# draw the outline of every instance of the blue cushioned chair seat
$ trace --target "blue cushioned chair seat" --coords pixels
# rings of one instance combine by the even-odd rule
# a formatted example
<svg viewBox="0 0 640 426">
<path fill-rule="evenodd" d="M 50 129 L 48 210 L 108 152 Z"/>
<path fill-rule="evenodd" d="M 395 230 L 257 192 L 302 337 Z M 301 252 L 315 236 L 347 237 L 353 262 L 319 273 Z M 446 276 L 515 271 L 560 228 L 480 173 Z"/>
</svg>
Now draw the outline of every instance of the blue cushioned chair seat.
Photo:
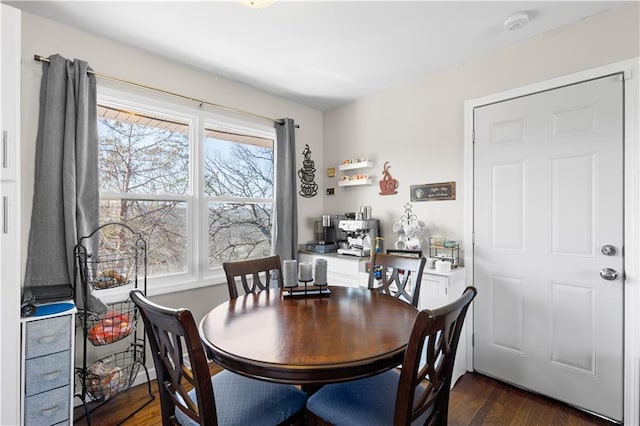
<svg viewBox="0 0 640 426">
<path fill-rule="evenodd" d="M 324 386 L 307 400 L 307 409 L 324 420 L 336 426 L 354 426 L 393 425 L 395 403 L 400 374 L 393 370 L 374 376 L 354 381 Z M 423 424 L 429 410 L 414 423 Z"/>
<path fill-rule="evenodd" d="M 307 395 L 292 385 L 285 385 L 266 382 L 247 378 L 225 370 L 212 377 L 218 424 L 223 425 L 252 426 L 277 425 L 304 407 Z M 176 418 L 182 426 L 198 425 L 180 410 L 176 408 Z M 188 395 L 195 401 L 195 390 L 191 390 Z"/>
</svg>

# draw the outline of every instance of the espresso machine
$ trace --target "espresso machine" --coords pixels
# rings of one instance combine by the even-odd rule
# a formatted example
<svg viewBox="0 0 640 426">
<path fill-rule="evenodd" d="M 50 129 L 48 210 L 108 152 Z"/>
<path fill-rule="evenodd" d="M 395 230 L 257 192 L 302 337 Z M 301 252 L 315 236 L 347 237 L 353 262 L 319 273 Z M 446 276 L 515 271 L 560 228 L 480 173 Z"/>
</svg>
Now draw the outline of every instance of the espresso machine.
<svg viewBox="0 0 640 426">
<path fill-rule="evenodd" d="M 379 235 L 379 220 L 375 219 L 362 220 L 354 219 L 341 219 L 338 224 L 338 228 L 346 234 L 346 246 L 337 249 L 338 254 L 360 257 L 370 256 L 371 249 L 375 244 L 376 239 Z"/>
</svg>

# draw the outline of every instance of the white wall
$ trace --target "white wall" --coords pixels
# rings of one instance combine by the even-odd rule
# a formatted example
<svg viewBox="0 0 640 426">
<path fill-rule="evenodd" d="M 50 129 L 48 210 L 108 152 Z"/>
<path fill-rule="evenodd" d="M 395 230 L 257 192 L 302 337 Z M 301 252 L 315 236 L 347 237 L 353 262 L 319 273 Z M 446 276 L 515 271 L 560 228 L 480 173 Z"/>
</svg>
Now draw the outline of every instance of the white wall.
<svg viewBox="0 0 640 426">
<path fill-rule="evenodd" d="M 438 182 L 457 181 L 457 196 L 455 201 L 415 202 L 413 208 L 418 217 L 428 223 L 428 234 L 439 234 L 461 241 L 464 250 L 463 232 L 464 190 L 463 181 L 464 101 L 629 58 L 639 56 L 639 2 L 628 2 L 614 10 L 489 53 L 469 61 L 425 76 L 417 80 L 324 113 L 324 159 L 328 168 L 343 160 L 364 155 L 374 159 L 374 185 L 369 187 L 337 187 L 337 178 L 323 178 L 326 186 L 336 186 L 336 196 L 324 196 L 325 213 L 338 213 L 355 210 L 361 205 L 372 205 L 374 217 L 381 219 L 386 248 L 390 248 L 397 238 L 390 226 L 404 213 L 403 206 L 410 201 L 409 185 Z M 382 168 L 385 161 L 390 161 L 390 172 L 400 185 L 396 195 L 380 196 L 377 181 L 382 178 Z"/>
<path fill-rule="evenodd" d="M 318 111 L 251 88 L 247 86 L 197 70 L 119 43 L 27 13 L 22 13 L 22 142 L 21 151 L 22 183 L 22 220 L 23 238 L 22 269 L 25 264 L 33 194 L 35 145 L 37 126 L 39 93 L 42 65 L 32 59 L 35 53 L 46 57 L 57 52 L 68 59 L 77 58 L 87 61 L 94 70 L 151 86 L 274 118 L 287 117 L 293 118 L 300 127 L 296 132 L 297 169 L 302 167 L 302 152 L 306 143 L 312 151 L 312 159 L 322 165 L 322 113 Z M 172 297 L 170 305 L 175 306 L 185 306 L 192 309 L 197 319 L 207 310 L 228 298 L 225 285 L 204 288 L 193 292 L 181 292 Z M 301 242 L 313 239 L 313 228 L 304 226 L 305 218 L 319 215 L 322 210 L 322 196 L 307 199 L 298 198 L 298 212 L 301 225 L 299 232 Z M 98 84 L 104 81 L 98 78 Z M 114 83 L 106 83 L 112 87 Z"/>
</svg>

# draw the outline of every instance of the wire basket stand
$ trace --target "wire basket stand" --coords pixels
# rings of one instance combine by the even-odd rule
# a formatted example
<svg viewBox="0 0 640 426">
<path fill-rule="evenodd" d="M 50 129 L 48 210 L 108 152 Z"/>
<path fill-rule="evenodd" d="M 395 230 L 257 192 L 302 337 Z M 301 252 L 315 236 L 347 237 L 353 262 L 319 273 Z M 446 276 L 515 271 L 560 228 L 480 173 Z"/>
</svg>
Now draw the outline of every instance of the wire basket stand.
<svg viewBox="0 0 640 426">
<path fill-rule="evenodd" d="M 151 389 L 150 377 L 146 364 L 146 349 L 145 332 L 138 327 L 139 313 L 128 295 L 130 289 L 141 288 L 146 296 L 147 247 L 142 234 L 123 223 L 108 223 L 98 227 L 90 234 L 80 238 L 74 249 L 75 263 L 74 292 L 76 299 L 81 299 L 77 316 L 82 333 L 82 363 L 75 368 L 78 381 L 76 397 L 81 400 L 88 426 L 91 424 L 91 412 L 106 403 L 118 394 L 129 390 L 142 367 L 145 373 L 149 399 L 120 421 L 120 425 L 155 399 Z M 92 296 L 98 296 L 100 291 L 127 286 L 125 300 L 107 304 L 107 312 L 93 312 L 88 305 L 90 298 L 89 289 L 92 289 Z M 105 352 L 95 348 L 89 356 L 89 347 L 101 347 L 120 342 Z M 79 284 L 82 291 L 76 291 Z"/>
</svg>

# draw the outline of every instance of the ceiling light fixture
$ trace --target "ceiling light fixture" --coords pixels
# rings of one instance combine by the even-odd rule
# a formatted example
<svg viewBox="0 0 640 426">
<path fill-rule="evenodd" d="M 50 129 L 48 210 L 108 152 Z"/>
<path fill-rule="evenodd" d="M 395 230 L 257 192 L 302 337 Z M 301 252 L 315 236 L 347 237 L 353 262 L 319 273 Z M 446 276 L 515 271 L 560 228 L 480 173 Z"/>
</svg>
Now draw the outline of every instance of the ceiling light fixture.
<svg viewBox="0 0 640 426">
<path fill-rule="evenodd" d="M 523 27 L 528 23 L 529 19 L 529 15 L 525 12 L 519 12 L 512 15 L 505 20 L 503 25 L 506 30 L 511 31 L 517 30 Z"/>
<path fill-rule="evenodd" d="M 275 0 L 243 0 L 245 1 L 241 1 L 241 4 L 246 7 L 254 9 L 261 9 L 266 8 L 270 6 L 274 3 Z"/>
</svg>

